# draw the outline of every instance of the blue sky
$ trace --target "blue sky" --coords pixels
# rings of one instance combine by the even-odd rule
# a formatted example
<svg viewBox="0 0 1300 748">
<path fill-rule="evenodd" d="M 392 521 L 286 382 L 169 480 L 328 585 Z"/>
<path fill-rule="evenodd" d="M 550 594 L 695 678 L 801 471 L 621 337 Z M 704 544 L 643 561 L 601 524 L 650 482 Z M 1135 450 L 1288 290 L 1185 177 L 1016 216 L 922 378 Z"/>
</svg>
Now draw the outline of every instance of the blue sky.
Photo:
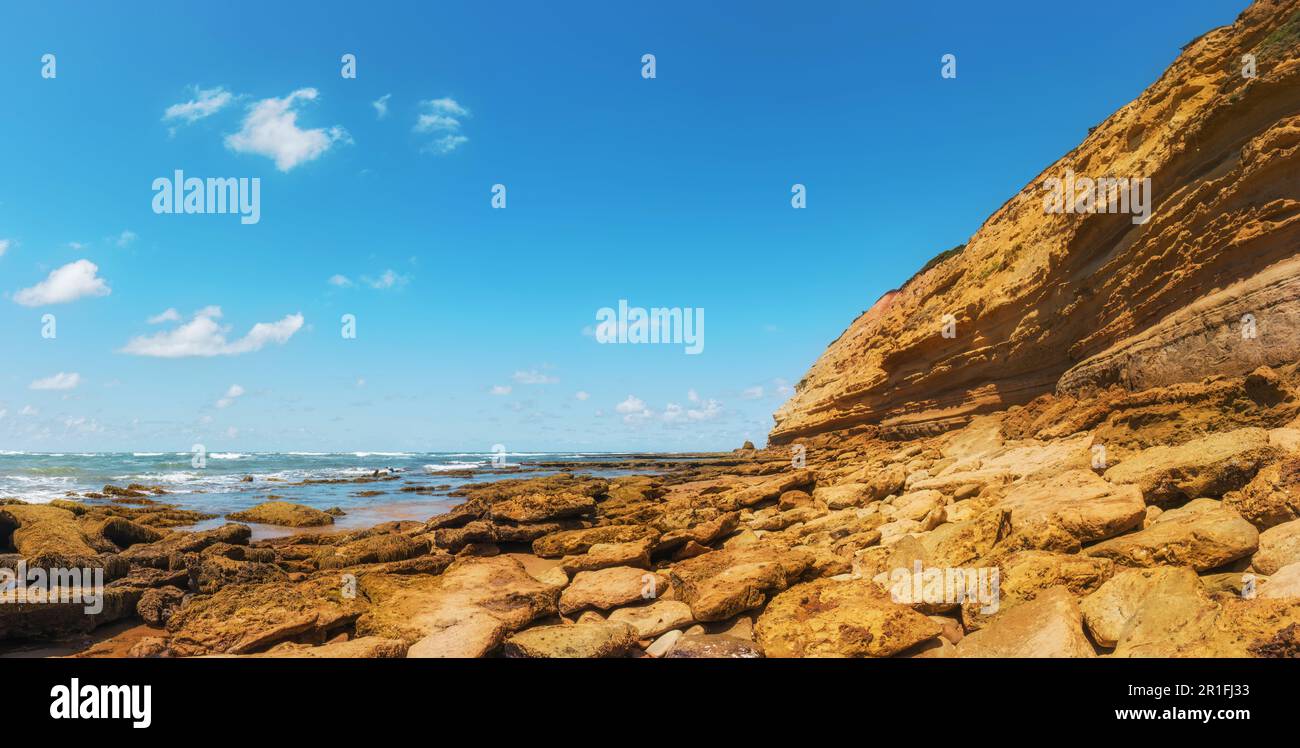
<svg viewBox="0 0 1300 748">
<path fill-rule="evenodd" d="M 190 3 L 4 3 L 0 12 L 0 319 L 0 450 L 187 450 L 197 441 L 214 450 L 490 450 L 728 450 L 747 438 L 761 443 L 790 387 L 854 317 L 936 254 L 965 241 L 994 209 L 1157 77 L 1190 39 L 1234 19 L 1245 2 L 1180 1 L 1176 9 L 1104 0 L 1067 12 L 1037 3 L 850 2 Z M 599 307 L 635 305 L 706 309 L 705 351 L 694 356 L 673 345 L 599 345 L 590 333 Z M 178 169 L 191 176 L 260 178 L 261 221 L 243 226 L 235 215 L 155 215 L 151 183 Z M 940 57 L 957 55 L 957 79 L 940 78 Z M 794 183 L 807 185 L 807 209 L 789 205 Z M 507 186 L 507 209 L 491 208 L 493 184 Z M 356 339 L 339 335 L 343 314 L 356 315 Z M 339 75 L 345 52 L 357 57 L 356 79 Z M 56 54 L 57 78 L 40 76 L 45 53 Z M 57 338 L 41 337 L 44 314 L 56 315 Z M 656 78 L 640 76 L 645 53 L 656 55 Z"/>
</svg>

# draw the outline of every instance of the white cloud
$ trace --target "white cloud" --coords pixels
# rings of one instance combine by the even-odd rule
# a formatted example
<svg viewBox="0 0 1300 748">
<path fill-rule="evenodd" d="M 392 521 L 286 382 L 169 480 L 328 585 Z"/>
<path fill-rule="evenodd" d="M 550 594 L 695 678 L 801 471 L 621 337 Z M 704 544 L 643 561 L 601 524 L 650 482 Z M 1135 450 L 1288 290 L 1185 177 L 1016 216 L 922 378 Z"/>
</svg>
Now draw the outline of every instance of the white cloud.
<svg viewBox="0 0 1300 748">
<path fill-rule="evenodd" d="M 0 256 L 4 255 L 10 247 L 15 245 L 15 241 L 8 239 L 0 239 Z"/>
<path fill-rule="evenodd" d="M 20 415 L 27 416 L 35 416 L 39 414 L 39 410 L 31 405 L 26 405 L 20 410 Z"/>
<path fill-rule="evenodd" d="M 637 421 L 651 418 L 654 414 L 645 406 L 645 402 L 633 395 L 629 395 L 625 400 L 616 405 L 615 410 L 618 413 L 623 414 L 623 419 L 625 423 L 633 423 Z"/>
<path fill-rule="evenodd" d="M 699 402 L 700 398 L 698 394 L 695 389 L 689 389 L 687 395 L 689 402 Z"/>
<path fill-rule="evenodd" d="M 696 421 L 703 421 L 714 420 L 722 414 L 723 410 L 721 404 L 715 400 L 709 399 L 704 404 L 702 408 L 692 409 L 687 409 L 687 415 L 689 419 Z"/>
<path fill-rule="evenodd" d="M 468 141 L 467 137 L 461 134 L 462 120 L 471 116 L 469 111 L 453 99 L 446 97 L 419 102 L 423 110 L 418 116 L 413 132 L 420 134 L 434 135 L 438 136 L 421 150 L 441 154 L 449 153 Z"/>
<path fill-rule="evenodd" d="M 301 88 L 282 98 L 270 98 L 261 100 L 250 106 L 239 132 L 226 136 L 225 143 L 228 149 L 240 153 L 251 153 L 272 158 L 280 171 L 286 172 L 303 163 L 316 159 L 327 151 L 337 142 L 350 142 L 350 137 L 342 127 L 303 129 L 298 127 L 296 106 L 301 102 L 315 100 L 319 93 L 313 88 Z"/>
<path fill-rule="evenodd" d="M 178 321 L 182 318 L 175 308 L 169 308 L 164 311 L 146 320 L 148 324 L 159 324 L 170 321 Z"/>
<path fill-rule="evenodd" d="M 18 291 L 13 298 L 16 303 L 26 306 L 37 306 L 70 302 L 86 296 L 105 296 L 112 292 L 103 279 L 97 276 L 98 266 L 83 258 L 63 266 L 51 272 L 45 280 L 32 287 Z"/>
<path fill-rule="evenodd" d="M 277 322 L 260 322 L 254 325 L 244 337 L 231 341 L 226 336 L 231 327 L 221 325 L 216 321 L 222 314 L 220 307 L 210 306 L 201 310 L 188 322 L 173 329 L 150 335 L 132 338 L 120 351 L 128 354 L 163 358 L 206 357 L 243 354 L 258 351 L 270 343 L 283 345 L 303 326 L 304 318 L 300 313 L 287 315 Z"/>
<path fill-rule="evenodd" d="M 200 89 L 196 86 L 191 86 L 196 98 L 189 101 L 172 105 L 165 110 L 162 120 L 166 122 L 180 121 L 187 125 L 217 113 L 234 99 L 232 94 L 220 86 L 209 89 Z"/>
<path fill-rule="evenodd" d="M 79 373 L 69 373 L 61 372 L 45 378 L 33 381 L 29 386 L 30 389 L 37 390 L 68 390 L 77 387 L 80 382 L 80 377 Z"/>
<path fill-rule="evenodd" d="M 341 274 L 335 274 L 327 281 L 332 285 L 339 287 L 348 287 L 352 285 L 352 281 L 348 277 Z"/>
<path fill-rule="evenodd" d="M 560 379 L 548 375 L 543 372 L 534 369 L 526 371 L 520 370 L 515 372 L 512 377 L 514 381 L 523 384 L 549 384 L 558 383 Z"/>
<path fill-rule="evenodd" d="M 791 395 L 793 391 L 786 379 L 780 378 L 773 379 L 775 393 L 778 395 L 785 396 Z"/>
<path fill-rule="evenodd" d="M 384 119 L 388 113 L 388 102 L 391 97 L 391 94 L 386 94 L 371 103 L 377 113 L 377 119 Z"/>
<path fill-rule="evenodd" d="M 228 389 L 225 395 L 221 398 L 217 400 L 215 404 L 217 408 L 227 408 L 235 402 L 234 401 L 246 393 L 243 387 L 237 384 L 233 384 Z"/>
<path fill-rule="evenodd" d="M 764 388 L 760 385 L 747 388 L 740 394 L 743 399 L 750 400 L 763 398 Z"/>
<path fill-rule="evenodd" d="M 132 231 L 128 230 L 124 230 L 115 240 L 115 245 L 119 248 L 124 248 L 133 242 L 138 238 L 138 235 Z"/>
<path fill-rule="evenodd" d="M 575 398 L 580 401 L 585 401 L 589 399 L 590 395 L 585 391 L 579 391 L 575 393 Z"/>
<path fill-rule="evenodd" d="M 495 385 L 490 389 L 490 394 L 500 396 L 508 395 L 512 392 L 512 387 L 508 385 Z"/>
</svg>

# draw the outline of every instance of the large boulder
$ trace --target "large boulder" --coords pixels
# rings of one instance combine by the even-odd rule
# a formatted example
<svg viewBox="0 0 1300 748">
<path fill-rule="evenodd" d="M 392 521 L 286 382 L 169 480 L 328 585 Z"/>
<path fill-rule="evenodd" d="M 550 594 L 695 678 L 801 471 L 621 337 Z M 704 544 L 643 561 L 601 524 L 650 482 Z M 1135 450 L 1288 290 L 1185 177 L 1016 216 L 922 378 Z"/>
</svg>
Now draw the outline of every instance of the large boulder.
<svg viewBox="0 0 1300 748">
<path fill-rule="evenodd" d="M 76 514 L 66 509 L 46 505 L 35 504 L 31 505 L 12 505 L 0 507 L 0 549 L 9 544 L 19 554 L 28 559 L 46 558 L 67 560 L 69 562 L 54 565 L 81 566 L 76 560 L 89 558 L 107 550 L 116 550 L 97 542 L 77 520 Z"/>
<path fill-rule="evenodd" d="M 1089 594 L 1101 586 L 1114 574 L 1114 564 L 1110 559 L 1032 550 L 1010 553 L 998 561 L 998 574 L 996 585 L 999 590 L 995 604 L 991 605 L 977 597 L 969 600 L 962 605 L 962 621 L 968 631 L 980 628 L 990 618 L 1016 605 L 1035 599 L 1042 591 L 1063 587 L 1077 597 Z"/>
<path fill-rule="evenodd" d="M 1182 507 L 1163 512 L 1146 529 L 1104 541 L 1085 550 L 1086 555 L 1113 559 L 1117 564 L 1134 567 L 1144 567 L 1160 565 L 1190 566 L 1199 571 L 1212 569 L 1254 553 L 1258 546 L 1258 531 L 1235 511 L 1212 499 L 1198 499 Z"/>
<path fill-rule="evenodd" d="M 1216 433 L 1175 446 L 1154 446 L 1126 459 L 1105 472 L 1105 479 L 1117 484 L 1135 484 L 1140 488 L 1147 503 L 1164 507 L 1177 505 L 1191 499 L 1222 496 L 1226 493 L 1244 486 L 1253 479 L 1260 468 L 1276 456 L 1276 450 L 1269 443 L 1268 431 L 1260 428 L 1247 428 L 1226 432 Z"/>
<path fill-rule="evenodd" d="M 559 612 L 566 615 L 589 608 L 608 610 L 636 602 L 655 599 L 666 591 L 668 580 L 665 576 L 638 568 L 625 566 L 578 572 L 561 594 L 559 600 Z"/>
<path fill-rule="evenodd" d="M 1265 529 L 1259 536 L 1258 549 L 1251 558 L 1251 565 L 1255 571 L 1267 575 L 1273 574 L 1284 566 L 1300 561 L 1300 520 L 1294 520 Z"/>
<path fill-rule="evenodd" d="M 820 580 L 796 585 L 774 596 L 755 624 L 755 634 L 767 657 L 889 657 L 935 637 L 941 628 L 927 617 L 891 600 L 888 594 L 874 583 L 866 580 Z"/>
<path fill-rule="evenodd" d="M 721 621 L 762 605 L 770 594 L 783 590 L 798 580 L 813 564 L 814 558 L 810 552 L 776 543 L 761 542 L 753 544 L 710 552 L 677 564 L 669 571 L 676 596 L 689 605 L 696 619 L 700 621 Z"/>
<path fill-rule="evenodd" d="M 1080 605 L 1086 626 L 1096 642 L 1104 647 L 1114 647 L 1124 636 L 1125 629 L 1146 601 L 1151 598 L 1200 600 L 1202 596 L 1200 591 L 1201 583 L 1194 571 L 1187 567 L 1156 566 L 1151 568 L 1125 569 L 1116 574 L 1083 600 Z"/>
</svg>

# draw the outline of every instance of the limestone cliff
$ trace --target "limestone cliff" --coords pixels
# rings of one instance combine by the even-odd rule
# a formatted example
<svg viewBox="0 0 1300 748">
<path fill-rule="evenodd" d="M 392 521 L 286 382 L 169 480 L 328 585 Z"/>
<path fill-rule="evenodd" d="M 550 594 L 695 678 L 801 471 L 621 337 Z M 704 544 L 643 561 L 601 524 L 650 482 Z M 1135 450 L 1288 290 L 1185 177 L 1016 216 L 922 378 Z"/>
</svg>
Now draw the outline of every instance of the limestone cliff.
<svg viewBox="0 0 1300 748">
<path fill-rule="evenodd" d="M 946 429 L 979 413 L 1003 409 L 1051 391 L 1073 394 L 1115 385 L 1137 389 L 1199 379 L 1212 374 L 1242 374 L 1262 365 L 1300 360 L 1300 39 L 1300 0 L 1259 0 L 1230 24 L 1192 41 L 1159 80 L 1093 130 L 1082 144 L 1046 169 L 988 219 L 963 248 L 941 255 L 902 287 L 879 300 L 826 349 L 775 416 L 772 443 L 864 424 L 878 424 L 884 436 L 914 436 Z M 1044 209 L 1044 181 L 1068 173 L 1090 177 L 1150 178 L 1153 210 L 1145 224 L 1124 213 L 1050 213 Z M 942 335 L 945 314 L 955 318 L 955 338 Z M 1243 73 L 1247 54 L 1255 59 L 1254 77 Z"/>
</svg>

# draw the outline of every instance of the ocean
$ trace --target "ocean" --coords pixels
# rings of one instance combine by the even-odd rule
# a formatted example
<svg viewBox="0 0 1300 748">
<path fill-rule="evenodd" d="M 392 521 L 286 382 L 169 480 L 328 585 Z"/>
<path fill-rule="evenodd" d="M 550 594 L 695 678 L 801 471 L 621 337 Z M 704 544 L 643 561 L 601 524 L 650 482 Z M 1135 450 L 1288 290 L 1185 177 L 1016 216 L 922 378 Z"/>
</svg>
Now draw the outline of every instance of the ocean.
<svg viewBox="0 0 1300 748">
<path fill-rule="evenodd" d="M 347 514 L 337 519 L 334 529 L 362 528 L 397 519 L 424 521 L 455 506 L 461 500 L 446 493 L 464 484 L 516 477 L 532 477 L 560 471 L 564 463 L 583 463 L 580 472 L 611 477 L 632 472 L 618 464 L 623 455 L 567 452 L 494 453 L 484 452 L 282 452 L 266 453 L 208 452 L 204 468 L 194 468 L 190 452 L 72 453 L 39 453 L 0 451 L 0 498 L 17 498 L 35 504 L 101 489 L 107 484 L 123 486 L 134 483 L 160 487 L 169 492 L 154 499 L 186 509 L 221 515 L 245 509 L 274 497 L 324 510 L 338 506 Z M 392 472 L 397 479 L 371 482 L 301 483 L 305 481 L 345 480 L 372 475 L 376 470 Z M 280 535 L 291 531 L 264 527 L 256 528 L 258 536 Z M 192 527 L 199 530 L 225 522 L 219 517 Z M 465 470 L 483 471 L 466 478 Z M 609 469 L 601 469 L 599 463 L 609 462 Z M 548 463 L 545 469 L 537 469 L 537 463 Z M 420 493 L 403 489 L 420 488 Z M 511 472 L 516 465 L 522 472 Z"/>
</svg>

